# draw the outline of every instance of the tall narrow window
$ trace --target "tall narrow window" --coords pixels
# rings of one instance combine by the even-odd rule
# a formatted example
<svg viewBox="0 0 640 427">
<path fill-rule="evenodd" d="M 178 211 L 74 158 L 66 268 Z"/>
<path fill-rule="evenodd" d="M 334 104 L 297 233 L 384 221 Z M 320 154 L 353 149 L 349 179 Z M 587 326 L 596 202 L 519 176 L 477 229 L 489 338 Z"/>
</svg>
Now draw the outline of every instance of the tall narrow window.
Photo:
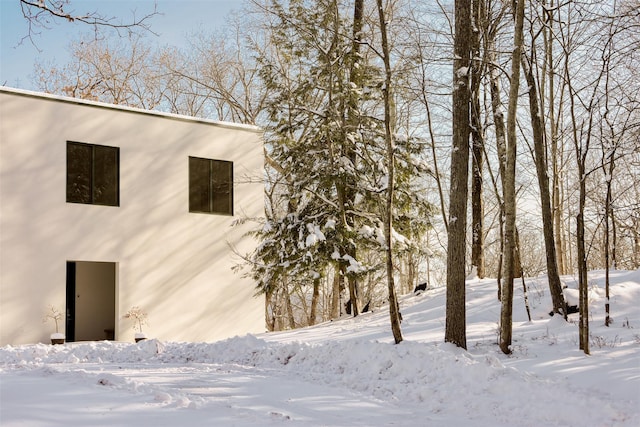
<svg viewBox="0 0 640 427">
<path fill-rule="evenodd" d="M 119 148 L 99 145 L 67 141 L 67 177 L 66 200 L 70 203 L 77 203 L 115 206 L 119 206 Z"/>
<path fill-rule="evenodd" d="M 210 213 L 233 215 L 233 162 L 193 157 L 189 157 L 189 212 Z"/>
</svg>

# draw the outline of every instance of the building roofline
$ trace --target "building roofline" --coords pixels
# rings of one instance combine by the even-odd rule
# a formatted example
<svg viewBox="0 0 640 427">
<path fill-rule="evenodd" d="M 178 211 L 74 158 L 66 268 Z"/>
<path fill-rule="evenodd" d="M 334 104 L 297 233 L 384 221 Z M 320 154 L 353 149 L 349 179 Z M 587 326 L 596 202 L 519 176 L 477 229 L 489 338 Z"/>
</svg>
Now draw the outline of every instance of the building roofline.
<svg viewBox="0 0 640 427">
<path fill-rule="evenodd" d="M 262 133 L 263 131 L 260 127 L 253 125 L 235 123 L 201 118 L 178 114 L 143 109 L 76 98 L 20 89 L 4 86 L 0 86 L 0 93 L 4 93 L 28 97 L 37 98 L 80 105 L 84 105 L 93 107 L 120 111 L 139 114 L 155 116 L 176 120 L 199 123 L 227 128 Z"/>
</svg>

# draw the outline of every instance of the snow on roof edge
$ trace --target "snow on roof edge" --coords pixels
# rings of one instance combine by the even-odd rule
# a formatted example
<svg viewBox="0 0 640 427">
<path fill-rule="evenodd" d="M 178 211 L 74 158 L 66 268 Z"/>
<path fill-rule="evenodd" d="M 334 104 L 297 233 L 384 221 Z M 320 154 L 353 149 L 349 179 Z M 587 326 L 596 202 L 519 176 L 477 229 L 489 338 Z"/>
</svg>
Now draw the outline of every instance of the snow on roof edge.
<svg viewBox="0 0 640 427">
<path fill-rule="evenodd" d="M 241 124 L 232 122 L 220 121 L 178 114 L 119 105 L 96 101 L 51 94 L 4 86 L 0 86 L 0 93 L 5 93 L 30 97 L 41 98 L 69 103 L 123 111 L 126 112 L 158 116 L 171 119 L 194 122 L 223 127 L 239 129 L 261 133 L 264 131 L 258 126 L 246 124 Z"/>
</svg>

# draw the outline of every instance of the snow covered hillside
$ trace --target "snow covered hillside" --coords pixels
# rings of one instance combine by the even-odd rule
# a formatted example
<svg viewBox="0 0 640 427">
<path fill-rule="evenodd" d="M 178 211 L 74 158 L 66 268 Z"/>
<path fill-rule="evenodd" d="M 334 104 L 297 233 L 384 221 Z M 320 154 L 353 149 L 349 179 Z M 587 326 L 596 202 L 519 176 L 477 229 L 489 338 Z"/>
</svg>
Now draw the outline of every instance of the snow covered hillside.
<svg viewBox="0 0 640 427">
<path fill-rule="evenodd" d="M 568 323 L 557 316 L 549 317 L 550 301 L 545 277 L 527 279 L 533 321 L 527 322 L 520 281 L 515 284 L 513 354 L 505 357 L 496 345 L 499 313 L 495 280 L 469 280 L 467 287 L 468 353 L 444 342 L 445 289 L 441 287 L 401 299 L 403 342 L 394 346 L 386 308 L 301 330 L 240 337 L 213 343 L 179 343 L 148 340 L 137 343 L 108 342 L 68 343 L 59 347 L 42 344 L 0 348 L 0 423 L 3 427 L 24 426 L 258 426 L 270 425 L 313 426 L 594 426 L 640 426 L 640 270 L 612 272 L 611 303 L 612 326 L 604 327 L 604 271 L 590 272 L 591 357 L 578 350 L 577 314 L 571 315 Z M 571 297 L 575 278 L 563 277 Z"/>
</svg>

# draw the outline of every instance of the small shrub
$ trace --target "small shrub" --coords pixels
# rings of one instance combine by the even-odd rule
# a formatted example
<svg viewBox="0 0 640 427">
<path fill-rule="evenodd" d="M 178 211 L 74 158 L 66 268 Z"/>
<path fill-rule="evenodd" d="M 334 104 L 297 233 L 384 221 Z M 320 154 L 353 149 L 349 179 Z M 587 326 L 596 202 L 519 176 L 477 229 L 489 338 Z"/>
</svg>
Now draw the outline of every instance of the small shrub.
<svg viewBox="0 0 640 427">
<path fill-rule="evenodd" d="M 55 324 L 55 334 L 59 333 L 59 321 L 61 321 L 63 317 L 63 313 L 55 307 L 53 305 L 49 305 L 49 310 L 45 315 L 43 319 L 43 323 L 45 323 L 49 321 L 53 321 Z"/>
<path fill-rule="evenodd" d="M 147 320 L 148 314 L 144 311 L 138 306 L 134 306 L 125 313 L 124 318 L 128 319 L 132 319 L 134 323 L 132 327 L 140 333 L 142 333 L 143 325 L 148 325 Z"/>
<path fill-rule="evenodd" d="M 600 348 L 606 348 L 604 347 L 614 348 L 620 344 L 621 340 L 617 334 L 612 340 L 608 340 L 606 337 L 595 335 L 590 335 L 590 341 L 592 346 Z"/>
</svg>

